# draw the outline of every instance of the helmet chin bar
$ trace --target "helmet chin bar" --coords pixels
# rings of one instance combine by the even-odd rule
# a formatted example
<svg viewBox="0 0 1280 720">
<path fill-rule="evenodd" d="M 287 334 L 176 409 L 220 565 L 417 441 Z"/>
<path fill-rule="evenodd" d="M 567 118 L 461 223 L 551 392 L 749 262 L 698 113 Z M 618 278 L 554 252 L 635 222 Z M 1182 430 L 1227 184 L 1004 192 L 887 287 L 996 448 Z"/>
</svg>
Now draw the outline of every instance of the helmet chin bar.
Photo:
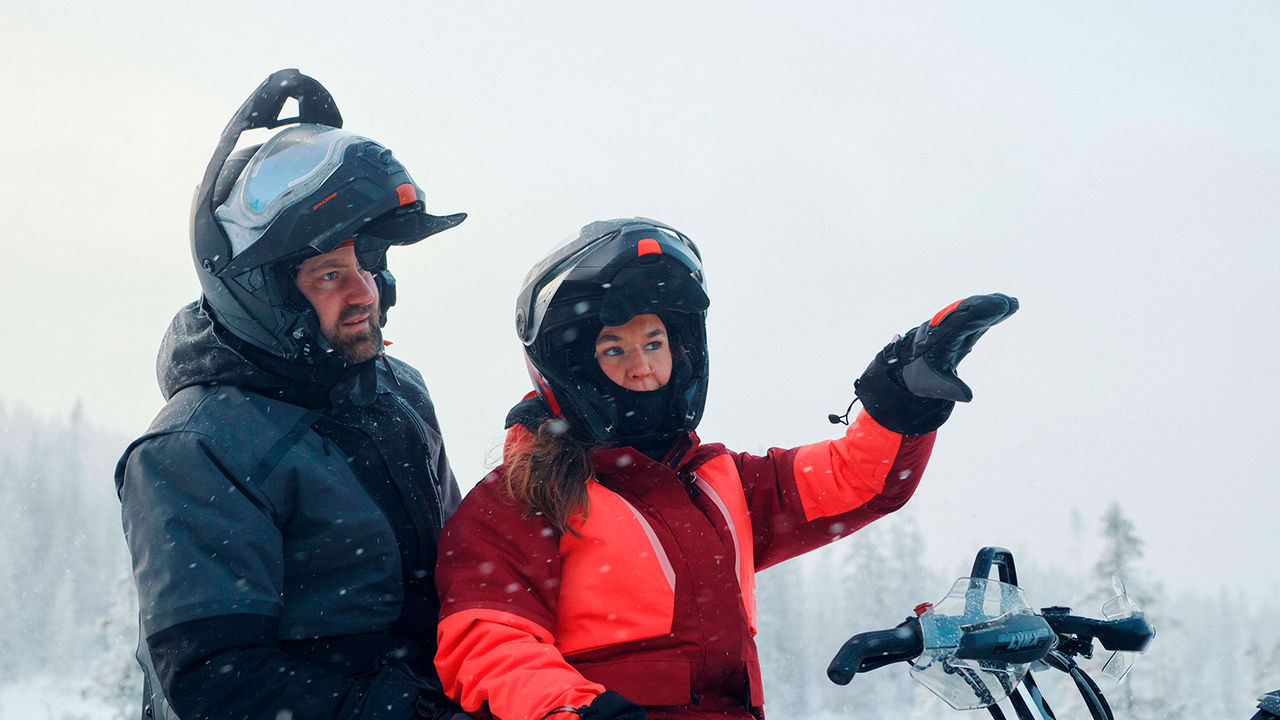
<svg viewBox="0 0 1280 720">
<path fill-rule="evenodd" d="M 592 318 L 572 324 L 543 329 L 542 346 L 534 350 L 559 359 L 538 368 L 526 352 L 526 361 L 537 392 L 557 416 L 565 418 L 576 438 L 593 445 L 632 445 L 654 442 L 696 429 L 702 415 L 707 385 L 707 360 L 701 314 L 659 311 L 666 327 L 673 354 L 672 374 L 666 384 L 654 391 L 633 391 L 620 386 L 607 376 L 594 358 L 594 340 L 602 326 L 599 320 Z M 556 343 L 558 349 L 552 350 L 546 345 L 567 335 L 573 338 Z M 637 422 L 639 415 L 652 416 L 647 423 Z"/>
<path fill-rule="evenodd" d="M 295 332 L 295 338 L 301 329 L 299 358 L 313 364 L 322 360 L 333 356 L 333 348 L 320 330 L 317 315 L 314 309 L 309 309 L 300 316 L 299 328 Z"/>
</svg>

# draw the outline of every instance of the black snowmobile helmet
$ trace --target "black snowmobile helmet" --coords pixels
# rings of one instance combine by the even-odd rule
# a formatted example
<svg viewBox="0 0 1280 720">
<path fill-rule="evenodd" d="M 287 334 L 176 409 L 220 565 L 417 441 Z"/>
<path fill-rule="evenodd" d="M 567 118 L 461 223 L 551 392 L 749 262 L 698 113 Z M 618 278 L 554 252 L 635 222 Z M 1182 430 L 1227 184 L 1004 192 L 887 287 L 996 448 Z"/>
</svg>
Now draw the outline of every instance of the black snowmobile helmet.
<svg viewBox="0 0 1280 720">
<path fill-rule="evenodd" d="M 330 252 L 351 239 L 362 267 L 374 274 L 380 293 L 380 324 L 385 324 L 387 309 L 395 303 L 394 278 L 385 266 L 388 246 L 410 244 L 462 222 L 465 212 L 442 217 L 426 213 L 421 190 L 387 147 L 342 129 L 342 118 L 329 92 L 315 80 L 290 68 L 273 73 L 249 96 L 225 128 L 194 197 L 191 220 L 191 248 L 205 303 L 221 326 L 257 348 L 286 359 L 302 357 L 315 361 L 328 355 L 315 312 L 294 286 L 293 269 L 308 257 Z M 257 128 L 271 129 L 292 124 L 262 144 L 232 153 L 243 132 Z M 297 100 L 297 117 L 278 118 L 287 100 Z"/>
<path fill-rule="evenodd" d="M 517 300 L 516 331 L 525 348 L 528 368 L 537 392 L 555 414 L 565 418 L 576 437 L 592 444 L 647 444 L 665 440 L 695 429 L 703 414 L 709 369 L 705 324 L 709 303 L 700 253 L 691 239 L 665 224 L 644 217 L 594 222 L 561 244 L 529 270 Z M 668 384 L 655 391 L 640 392 L 623 389 L 605 377 L 594 356 L 595 340 L 603 326 L 622 325 L 637 315 L 657 314 L 665 323 L 674 365 Z"/>
</svg>

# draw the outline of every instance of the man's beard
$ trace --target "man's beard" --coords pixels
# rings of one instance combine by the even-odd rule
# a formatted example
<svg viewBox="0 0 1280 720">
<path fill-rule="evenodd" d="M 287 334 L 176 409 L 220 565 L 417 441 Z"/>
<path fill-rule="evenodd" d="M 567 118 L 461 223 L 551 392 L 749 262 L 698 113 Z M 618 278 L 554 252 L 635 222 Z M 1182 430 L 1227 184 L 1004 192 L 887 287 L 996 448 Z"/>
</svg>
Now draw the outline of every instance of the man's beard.
<svg viewBox="0 0 1280 720">
<path fill-rule="evenodd" d="M 383 349 L 382 334 L 378 321 L 379 313 L 377 306 L 371 306 L 345 314 L 339 319 L 337 327 L 322 328 L 322 335 L 331 347 L 335 355 L 344 362 L 352 365 L 361 363 L 377 357 Z M 369 313 L 369 325 L 367 329 L 356 334 L 346 333 L 344 338 L 341 333 L 341 323 L 347 319 L 365 313 Z"/>
</svg>

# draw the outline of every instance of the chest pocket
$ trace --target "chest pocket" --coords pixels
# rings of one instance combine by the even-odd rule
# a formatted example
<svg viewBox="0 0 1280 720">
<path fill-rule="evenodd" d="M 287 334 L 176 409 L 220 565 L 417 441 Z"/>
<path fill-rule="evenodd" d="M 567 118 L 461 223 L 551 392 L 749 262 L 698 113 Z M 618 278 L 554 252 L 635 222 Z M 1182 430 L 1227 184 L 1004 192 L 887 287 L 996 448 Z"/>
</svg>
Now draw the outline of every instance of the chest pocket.
<svg viewBox="0 0 1280 720">
<path fill-rule="evenodd" d="M 560 542 L 562 565 L 561 589 L 557 611 L 556 645 L 565 656 L 598 648 L 670 634 L 673 622 L 675 598 L 675 575 L 670 561 L 651 525 L 634 506 L 601 485 L 593 484 L 589 490 L 590 512 L 585 520 L 574 524 L 580 535 L 565 533 Z"/>
</svg>

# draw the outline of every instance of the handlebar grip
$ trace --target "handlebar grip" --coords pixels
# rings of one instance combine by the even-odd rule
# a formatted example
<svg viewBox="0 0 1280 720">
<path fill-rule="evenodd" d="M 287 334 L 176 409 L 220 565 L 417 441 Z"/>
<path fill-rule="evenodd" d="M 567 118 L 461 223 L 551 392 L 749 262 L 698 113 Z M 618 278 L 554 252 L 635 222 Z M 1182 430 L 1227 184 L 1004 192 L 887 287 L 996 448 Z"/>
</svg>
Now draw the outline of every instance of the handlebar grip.
<svg viewBox="0 0 1280 720">
<path fill-rule="evenodd" d="M 1066 608 L 1045 608 L 1042 615 L 1056 634 L 1063 635 L 1071 635 L 1091 644 L 1095 638 L 1108 650 L 1117 651 L 1143 652 L 1154 637 L 1155 631 L 1142 613 L 1109 621 L 1079 616 L 1070 615 Z"/>
<path fill-rule="evenodd" d="M 857 672 L 868 671 L 889 664 L 914 658 L 923 653 L 923 642 L 919 622 L 916 618 L 909 618 L 895 628 L 858 634 L 846 641 L 831 662 L 827 670 L 828 677 L 836 684 L 847 685 Z"/>
</svg>

